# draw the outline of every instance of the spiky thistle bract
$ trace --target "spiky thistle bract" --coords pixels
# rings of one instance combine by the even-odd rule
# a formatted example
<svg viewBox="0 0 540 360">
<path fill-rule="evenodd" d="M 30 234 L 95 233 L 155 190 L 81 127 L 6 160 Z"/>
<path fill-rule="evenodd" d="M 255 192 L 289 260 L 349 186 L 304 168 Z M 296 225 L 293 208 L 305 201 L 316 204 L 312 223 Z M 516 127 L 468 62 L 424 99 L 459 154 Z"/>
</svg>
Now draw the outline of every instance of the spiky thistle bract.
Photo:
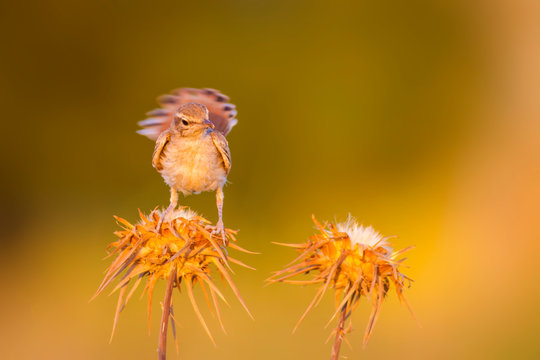
<svg viewBox="0 0 540 360">
<path fill-rule="evenodd" d="M 184 206 L 167 216 L 158 231 L 156 229 L 162 215 L 162 211 L 154 210 L 147 217 L 139 211 L 140 221 L 135 225 L 119 217 L 115 217 L 122 229 L 114 233 L 119 238 L 109 245 L 110 252 L 109 257 L 116 256 L 106 271 L 105 276 L 94 297 L 98 295 L 116 280 L 118 281 L 111 294 L 119 291 L 118 300 L 111 338 L 114 333 L 120 313 L 141 283 L 146 280 L 144 291 L 148 298 L 148 320 L 150 329 L 152 300 L 155 287 L 159 280 L 164 280 L 167 285 L 160 328 L 159 359 L 165 359 L 166 337 L 169 319 L 172 319 L 171 325 L 176 342 L 176 333 L 172 301 L 172 294 L 174 287 L 180 290 L 182 282 L 194 310 L 204 329 L 214 344 L 213 337 L 201 313 L 193 293 L 193 286 L 200 285 L 210 308 L 216 315 L 224 332 L 218 300 L 228 303 L 214 281 L 215 274 L 223 278 L 228 284 L 251 318 L 252 316 L 232 279 L 228 270 L 229 262 L 248 268 L 252 268 L 238 260 L 226 255 L 226 249 L 217 244 L 228 244 L 226 248 L 252 253 L 234 244 L 236 231 L 226 229 L 226 240 L 216 235 L 216 228 L 207 220 Z"/>
<path fill-rule="evenodd" d="M 382 302 L 392 284 L 399 299 L 409 307 L 404 295 L 407 280 L 409 284 L 412 280 L 400 272 L 403 260 L 398 258 L 412 247 L 398 251 L 394 251 L 387 238 L 384 238 L 372 228 L 359 225 L 350 217 L 346 222 L 337 224 L 331 223 L 320 224 L 313 215 L 313 220 L 319 232 L 310 237 L 307 242 L 299 244 L 291 244 L 275 243 L 297 249 L 299 256 L 284 269 L 276 272 L 267 280 L 269 284 L 279 282 L 301 285 L 318 284 L 319 288 L 314 298 L 294 328 L 293 333 L 313 307 L 317 306 L 328 289 L 334 289 L 336 308 L 327 325 L 338 316 L 338 324 L 330 336 L 336 335 L 331 359 L 337 359 L 342 339 L 351 330 L 350 317 L 362 297 L 367 298 L 371 303 L 372 308 L 363 339 L 364 346 L 367 344 L 380 312 Z M 312 275 L 306 280 L 299 280 L 295 277 L 304 274 Z"/>
</svg>

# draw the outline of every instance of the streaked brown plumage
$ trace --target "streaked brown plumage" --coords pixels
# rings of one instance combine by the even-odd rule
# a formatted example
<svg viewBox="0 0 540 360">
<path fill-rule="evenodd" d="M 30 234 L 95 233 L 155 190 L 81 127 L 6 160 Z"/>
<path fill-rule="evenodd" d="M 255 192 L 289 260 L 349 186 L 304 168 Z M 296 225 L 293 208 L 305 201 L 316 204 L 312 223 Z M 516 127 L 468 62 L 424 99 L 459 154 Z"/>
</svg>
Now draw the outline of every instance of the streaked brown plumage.
<svg viewBox="0 0 540 360">
<path fill-rule="evenodd" d="M 231 159 L 227 141 L 225 136 L 237 122 L 235 105 L 228 103 L 229 98 L 213 89 L 200 89 L 183 88 L 173 91 L 171 95 L 163 95 L 157 99 L 163 107 L 146 113 L 151 117 L 138 123 L 144 128 L 137 132 L 156 141 L 152 162 L 153 166 L 162 176 L 171 189 L 171 200 L 163 219 L 177 206 L 178 198 L 178 191 L 186 195 L 199 193 L 203 191 L 216 191 L 217 204 L 219 218 L 217 226 L 225 240 L 222 217 L 223 187 L 226 182 L 231 165 Z"/>
<path fill-rule="evenodd" d="M 174 112 L 181 106 L 188 103 L 193 102 L 201 104 L 207 107 L 209 114 L 209 119 L 214 125 L 216 129 L 226 136 L 237 122 L 235 105 L 228 103 L 229 97 L 213 89 L 204 89 L 182 88 L 174 90 L 169 94 L 158 97 L 158 102 L 162 107 L 145 113 L 150 117 L 138 123 L 143 129 L 136 131 L 139 133 L 155 141 L 163 131 L 168 129 L 173 119 Z"/>
</svg>

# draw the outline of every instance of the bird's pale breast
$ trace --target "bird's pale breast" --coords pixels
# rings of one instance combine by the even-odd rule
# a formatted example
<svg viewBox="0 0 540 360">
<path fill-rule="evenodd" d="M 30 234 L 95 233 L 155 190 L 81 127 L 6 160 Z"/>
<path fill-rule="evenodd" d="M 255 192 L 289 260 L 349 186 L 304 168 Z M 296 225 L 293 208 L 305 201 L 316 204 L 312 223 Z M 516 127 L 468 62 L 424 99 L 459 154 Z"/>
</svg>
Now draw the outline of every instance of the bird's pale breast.
<svg viewBox="0 0 540 360">
<path fill-rule="evenodd" d="M 167 184 L 186 195 L 193 193 L 198 193 L 204 191 L 213 191 L 222 186 L 226 181 L 226 172 L 222 164 L 221 156 L 215 146 L 210 135 L 203 135 L 205 136 L 195 138 L 189 137 L 175 137 L 171 138 L 170 143 L 166 146 L 162 160 L 163 169 L 160 172 Z"/>
</svg>

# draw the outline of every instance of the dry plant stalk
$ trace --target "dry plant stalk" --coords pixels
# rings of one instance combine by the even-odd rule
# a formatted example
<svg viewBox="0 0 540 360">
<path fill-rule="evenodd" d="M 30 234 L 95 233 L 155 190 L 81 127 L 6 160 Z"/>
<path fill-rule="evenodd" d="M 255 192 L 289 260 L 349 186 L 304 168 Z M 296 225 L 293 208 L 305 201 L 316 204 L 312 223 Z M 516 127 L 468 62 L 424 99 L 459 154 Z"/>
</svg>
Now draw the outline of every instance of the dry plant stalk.
<svg viewBox="0 0 540 360">
<path fill-rule="evenodd" d="M 228 243 L 228 248 L 248 253 L 253 253 L 234 244 L 236 231 L 226 229 L 226 239 L 222 239 L 220 235 L 216 237 L 216 227 L 211 225 L 209 221 L 183 206 L 169 214 L 167 220 L 163 221 L 159 230 L 155 230 L 162 216 L 162 211 L 154 210 L 147 217 L 139 211 L 141 220 L 135 226 L 124 219 L 115 217 L 119 224 L 124 229 L 115 232 L 118 240 L 110 244 L 108 249 L 112 249 L 108 257 L 117 256 L 106 271 L 104 279 L 93 298 L 98 295 L 115 280 L 120 279 L 110 294 L 119 291 L 119 295 L 111 338 L 113 337 L 119 315 L 142 281 L 146 278 L 146 284 L 143 291 L 148 296 L 148 325 L 150 330 L 152 298 L 156 283 L 161 279 L 166 281 L 167 287 L 162 309 L 158 354 L 159 360 L 166 359 L 166 344 L 168 323 L 171 318 L 171 326 L 178 350 L 172 299 L 172 294 L 175 287 L 179 290 L 182 282 L 195 312 L 205 331 L 215 345 L 212 335 L 200 311 L 193 293 L 193 288 L 197 283 L 201 286 L 211 311 L 215 313 L 224 332 L 225 332 L 220 313 L 218 298 L 227 304 L 227 301 L 212 279 L 213 274 L 219 275 L 228 283 L 249 316 L 253 318 L 232 279 L 227 268 L 229 262 L 253 269 L 240 261 L 230 257 L 226 258 L 223 251 L 217 244 Z M 129 283 L 133 284 L 127 293 Z"/>
<path fill-rule="evenodd" d="M 335 335 L 331 356 L 331 360 L 338 359 L 342 341 L 352 328 L 351 321 L 346 325 L 353 311 L 357 307 L 362 296 L 366 297 L 373 305 L 363 339 L 363 346 L 367 344 L 378 317 L 383 299 L 388 292 L 391 284 L 393 284 L 398 297 L 411 310 L 404 296 L 405 280 L 412 282 L 410 278 L 400 273 L 399 268 L 405 259 L 396 259 L 412 247 L 394 252 L 388 241 L 388 238 L 384 238 L 371 227 L 359 226 L 351 216 L 345 223 L 335 224 L 331 223 L 322 225 L 313 216 L 313 220 L 319 231 L 303 244 L 276 244 L 296 248 L 300 255 L 284 269 L 275 273 L 267 280 L 268 284 L 279 282 L 301 285 L 316 284 L 320 286 L 314 298 L 294 328 L 294 332 L 312 308 L 318 305 L 329 287 L 335 290 L 336 309 L 327 326 L 338 316 L 338 324 L 328 339 Z M 315 273 L 310 280 L 292 280 L 296 275 Z"/>
</svg>

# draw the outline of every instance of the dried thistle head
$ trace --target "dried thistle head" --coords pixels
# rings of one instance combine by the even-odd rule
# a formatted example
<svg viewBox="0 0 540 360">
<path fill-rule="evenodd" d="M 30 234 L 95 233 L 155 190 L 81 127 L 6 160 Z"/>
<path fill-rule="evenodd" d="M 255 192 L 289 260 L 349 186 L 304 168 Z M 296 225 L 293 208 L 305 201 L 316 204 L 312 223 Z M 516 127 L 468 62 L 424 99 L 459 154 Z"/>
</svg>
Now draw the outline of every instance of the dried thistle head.
<svg viewBox="0 0 540 360">
<path fill-rule="evenodd" d="M 214 342 L 213 338 L 202 316 L 193 294 L 193 285 L 200 284 L 210 309 L 215 312 L 224 331 L 218 304 L 218 297 L 227 304 L 223 295 L 213 281 L 213 277 L 218 274 L 225 279 L 246 311 L 251 315 L 232 279 L 227 269 L 229 262 L 250 268 L 250 267 L 231 257 L 225 257 L 223 250 L 217 244 L 226 240 L 215 236 L 216 228 L 209 221 L 184 206 L 170 214 L 157 232 L 156 229 L 162 215 L 162 211 L 154 210 L 147 217 L 139 211 L 140 221 L 134 225 L 119 217 L 115 217 L 119 224 L 124 229 L 114 232 L 118 239 L 109 245 L 110 256 L 117 256 L 106 271 L 105 277 L 94 296 L 98 295 L 116 279 L 120 279 L 111 294 L 120 289 L 120 293 L 113 328 L 113 334 L 120 313 L 142 281 L 147 280 L 143 291 L 148 295 L 148 319 L 150 328 L 152 297 L 156 283 L 161 279 L 167 281 L 167 290 L 163 306 L 160 342 L 160 352 L 164 350 L 161 342 L 166 340 L 167 324 L 169 317 L 173 318 L 172 299 L 172 291 L 174 287 L 180 289 L 182 281 L 196 314 L 209 337 Z M 226 235 L 229 248 L 251 253 L 235 244 L 235 231 L 226 228 Z M 171 325 L 176 339 L 176 332 L 173 321 Z M 126 296 L 129 283 L 133 284 Z M 213 306 L 210 305 L 211 298 Z"/>
<path fill-rule="evenodd" d="M 392 284 L 400 300 L 408 305 L 403 292 L 406 287 L 405 281 L 413 281 L 401 273 L 399 268 L 405 259 L 397 259 L 411 247 L 395 252 L 390 245 L 388 238 L 384 238 L 371 227 L 360 226 L 350 215 L 346 222 L 337 224 L 329 223 L 322 225 L 313 216 L 313 220 L 320 232 L 309 238 L 306 243 L 298 244 L 277 244 L 296 248 L 300 255 L 284 269 L 273 274 L 267 281 L 271 283 L 280 282 L 303 285 L 310 284 L 316 284 L 321 285 L 313 300 L 304 313 L 295 327 L 294 332 L 310 310 L 320 302 L 327 289 L 332 287 L 335 291 L 336 310 L 329 323 L 339 314 L 339 323 L 335 330 L 337 340 L 350 331 L 351 325 L 345 327 L 345 322 L 359 303 L 362 295 L 372 302 L 372 309 L 363 340 L 364 345 L 368 342 L 379 313 L 382 301 L 388 292 Z M 309 280 L 293 280 L 295 276 L 302 274 L 313 274 Z"/>
</svg>

